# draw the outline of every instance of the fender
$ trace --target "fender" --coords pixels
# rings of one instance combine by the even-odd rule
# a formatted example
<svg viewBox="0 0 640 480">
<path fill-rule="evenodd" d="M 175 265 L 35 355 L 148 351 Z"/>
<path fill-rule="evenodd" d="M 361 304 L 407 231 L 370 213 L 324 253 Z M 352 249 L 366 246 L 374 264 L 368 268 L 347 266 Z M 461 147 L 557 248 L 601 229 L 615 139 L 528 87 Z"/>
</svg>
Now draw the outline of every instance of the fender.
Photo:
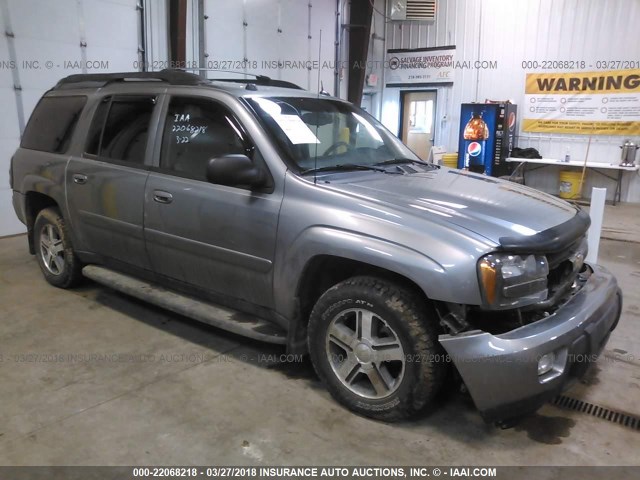
<svg viewBox="0 0 640 480">
<path fill-rule="evenodd" d="M 53 199 L 58 205 L 65 217 L 66 213 L 65 178 L 66 167 L 69 157 L 67 156 L 58 156 L 52 159 L 52 155 L 44 152 L 30 151 L 19 149 L 14 157 L 13 163 L 14 175 L 16 183 L 15 189 L 26 196 L 29 192 L 36 192 L 47 196 Z"/>
<path fill-rule="evenodd" d="M 58 205 L 64 218 L 68 218 L 65 190 L 65 173 L 68 160 L 67 156 L 51 159 L 51 155 L 41 152 L 26 151 L 19 149 L 14 157 L 12 165 L 15 179 L 14 208 L 19 217 L 28 228 L 31 249 L 31 236 L 34 218 L 30 218 L 30 212 L 27 207 L 28 195 L 33 192 L 49 197 Z"/>
<path fill-rule="evenodd" d="M 321 255 L 328 255 L 357 261 L 393 272 L 409 279 L 418 285 L 428 297 L 438 299 L 451 297 L 450 279 L 446 274 L 446 268 L 422 253 L 389 241 L 344 230 L 321 226 L 312 226 L 303 231 L 289 248 L 285 249 L 284 258 L 278 259 L 274 273 L 274 290 L 276 310 L 289 320 L 296 317 L 296 307 L 295 296 L 306 265 L 315 257 Z"/>
</svg>

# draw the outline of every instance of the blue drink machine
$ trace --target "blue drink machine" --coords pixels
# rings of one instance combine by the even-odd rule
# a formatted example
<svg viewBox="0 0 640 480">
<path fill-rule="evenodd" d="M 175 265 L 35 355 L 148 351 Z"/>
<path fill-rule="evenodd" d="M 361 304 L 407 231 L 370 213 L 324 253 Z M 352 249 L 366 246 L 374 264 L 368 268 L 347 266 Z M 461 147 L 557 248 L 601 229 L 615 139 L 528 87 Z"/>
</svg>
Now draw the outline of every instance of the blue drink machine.
<svg viewBox="0 0 640 480">
<path fill-rule="evenodd" d="M 499 176 L 510 175 L 513 166 L 504 160 L 510 156 L 512 150 L 516 145 L 516 137 L 517 105 L 509 103 L 467 103 L 461 105 L 461 117 L 458 154 L 458 168 L 464 168 L 477 173 L 482 173 L 492 176 Z"/>
</svg>

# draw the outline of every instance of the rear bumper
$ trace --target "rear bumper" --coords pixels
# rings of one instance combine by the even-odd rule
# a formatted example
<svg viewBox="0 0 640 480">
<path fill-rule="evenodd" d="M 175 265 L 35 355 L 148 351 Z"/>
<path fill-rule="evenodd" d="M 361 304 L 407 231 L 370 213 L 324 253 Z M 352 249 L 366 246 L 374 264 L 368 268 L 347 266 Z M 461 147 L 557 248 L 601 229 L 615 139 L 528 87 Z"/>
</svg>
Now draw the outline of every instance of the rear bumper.
<svg viewBox="0 0 640 480">
<path fill-rule="evenodd" d="M 533 411 L 565 389 L 573 380 L 582 376 L 590 364 L 595 361 L 605 345 L 621 314 L 622 296 L 614 276 L 602 267 L 592 266 L 594 271 L 583 288 L 552 315 L 536 322 L 500 335 L 494 335 L 477 330 L 453 336 L 445 335 L 440 336 L 440 341 L 458 370 L 482 416 L 488 421 L 505 420 Z M 556 355 L 552 370 L 542 376 L 538 376 L 538 361 L 542 356 L 552 352 Z"/>
</svg>

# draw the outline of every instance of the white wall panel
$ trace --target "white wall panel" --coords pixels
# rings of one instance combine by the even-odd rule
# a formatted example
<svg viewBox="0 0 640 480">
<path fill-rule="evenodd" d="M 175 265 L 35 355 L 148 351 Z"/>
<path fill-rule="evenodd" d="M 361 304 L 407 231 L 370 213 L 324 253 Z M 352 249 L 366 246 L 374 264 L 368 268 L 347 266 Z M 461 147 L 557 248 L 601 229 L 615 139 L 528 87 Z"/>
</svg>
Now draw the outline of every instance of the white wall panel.
<svg viewBox="0 0 640 480">
<path fill-rule="evenodd" d="M 76 44 L 79 37 L 79 25 L 77 19 L 77 0 L 58 0 L 54 2 L 38 0 L 9 0 L 8 3 L 11 16 L 13 31 L 17 38 L 27 38 L 45 40 L 49 42 Z"/>
<path fill-rule="evenodd" d="M 71 74 L 88 73 L 107 70 L 112 71 L 134 70 L 134 63 L 138 58 L 140 13 L 136 10 L 137 0 L 58 0 L 54 2 L 45 0 L 0 0 L 0 26 L 4 33 L 8 19 L 14 36 L 11 41 L 15 49 L 17 63 L 15 69 L 7 68 L 0 69 L 0 103 L 4 116 L 0 126 L 0 236 L 21 232 L 25 230 L 15 216 L 11 203 L 11 191 L 8 184 L 8 171 L 10 159 L 18 145 L 20 135 L 13 72 L 19 75 L 21 107 L 27 120 L 40 97 L 61 78 Z M 0 61 L 9 61 L 8 39 L 3 34 L 0 40 Z M 87 47 L 80 47 L 83 40 Z M 22 62 L 33 62 L 27 66 Z M 89 66 L 83 60 L 92 62 Z M 5 10 L 9 15 L 5 19 Z"/>
<path fill-rule="evenodd" d="M 223 1 L 205 0 L 205 13 L 209 17 L 205 24 L 205 45 L 208 68 L 220 68 L 226 64 L 231 69 L 266 75 L 295 83 L 310 90 L 316 90 L 318 83 L 318 70 L 310 71 L 302 65 L 287 66 L 285 62 L 318 62 L 319 32 L 322 29 L 321 65 L 330 63 L 332 67 L 335 59 L 335 0 L 251 0 Z M 322 82 L 326 90 L 332 91 L 334 79 L 333 68 L 324 68 L 320 72 Z M 240 77 L 218 72 L 208 72 L 209 78 Z M 232 68 L 240 66 L 245 58 L 251 63 L 245 68 Z M 282 63 L 279 68 L 267 62 Z"/>
<path fill-rule="evenodd" d="M 640 60 L 640 44 L 637 40 L 640 21 L 640 2 L 624 0 L 452 0 L 439 0 L 436 21 L 430 24 L 411 22 L 390 22 L 387 27 L 386 48 L 412 48 L 456 45 L 457 60 L 489 60 L 498 62 L 498 69 L 456 69 L 453 87 L 438 88 L 436 144 L 444 144 L 450 152 L 457 149 L 460 104 L 464 102 L 511 99 L 523 110 L 525 73 L 543 72 L 522 69 L 522 60 L 585 60 L 587 71 L 596 70 L 595 63 L 602 60 Z M 546 157 L 561 158 L 568 146 L 573 159 L 584 159 L 589 136 L 577 135 L 530 134 L 520 131 L 518 142 L 521 147 L 535 147 Z M 610 163 L 618 160 L 623 136 L 599 136 L 592 139 L 589 160 Z M 397 132 L 399 89 L 388 89 L 378 95 L 381 108 L 380 118 L 392 131 Z M 552 170 L 530 174 L 532 185 L 551 192 L 557 191 L 557 173 Z M 640 176 L 626 174 L 629 187 L 624 189 L 623 199 L 640 203 Z M 585 191 L 589 191 L 591 184 L 613 187 L 613 184 L 590 171 Z M 376 7 L 384 12 L 385 0 L 376 0 Z M 609 187 L 609 199 L 614 192 Z"/>
</svg>

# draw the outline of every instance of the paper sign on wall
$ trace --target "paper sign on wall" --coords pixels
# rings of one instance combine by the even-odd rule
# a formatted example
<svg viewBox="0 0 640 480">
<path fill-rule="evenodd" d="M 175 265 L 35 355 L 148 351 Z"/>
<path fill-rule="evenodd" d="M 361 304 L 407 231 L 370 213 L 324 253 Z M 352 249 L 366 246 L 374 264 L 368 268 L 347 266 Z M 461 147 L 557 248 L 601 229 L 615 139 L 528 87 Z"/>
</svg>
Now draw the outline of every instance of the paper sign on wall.
<svg viewBox="0 0 640 480">
<path fill-rule="evenodd" d="M 522 129 L 527 132 L 560 133 L 598 135 L 640 135 L 640 69 L 590 72 L 527 74 Z"/>
</svg>

